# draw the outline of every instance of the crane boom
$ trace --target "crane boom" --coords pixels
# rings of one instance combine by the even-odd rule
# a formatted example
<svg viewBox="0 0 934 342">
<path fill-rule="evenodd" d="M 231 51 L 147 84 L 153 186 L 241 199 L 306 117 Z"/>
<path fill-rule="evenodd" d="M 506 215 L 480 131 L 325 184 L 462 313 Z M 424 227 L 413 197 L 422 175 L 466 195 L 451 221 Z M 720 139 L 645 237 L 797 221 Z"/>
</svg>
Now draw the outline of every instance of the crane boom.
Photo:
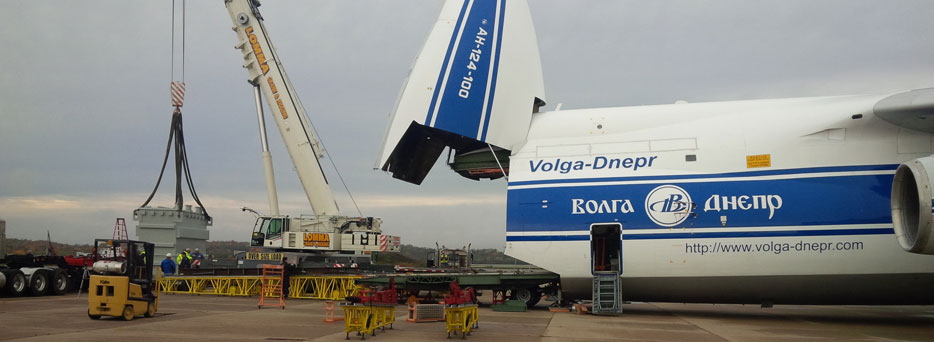
<svg viewBox="0 0 934 342">
<path fill-rule="evenodd" d="M 319 161 L 323 154 L 321 147 L 313 133 L 312 127 L 276 52 L 267 34 L 262 18 L 257 9 L 258 3 L 251 0 L 226 0 L 225 4 L 234 23 L 233 28 L 240 40 L 235 47 L 243 52 L 244 66 L 249 72 L 251 83 L 259 86 L 264 96 L 291 158 L 296 169 L 310 205 L 316 215 L 336 215 L 339 211 L 329 185 Z"/>
<path fill-rule="evenodd" d="M 319 160 L 324 156 L 323 148 L 315 137 L 311 124 L 270 40 L 258 9 L 258 0 L 224 0 L 239 41 L 235 47 L 241 51 L 249 77 L 248 81 L 266 100 L 298 175 L 311 207 L 315 215 L 294 217 L 279 215 L 270 155 L 266 144 L 264 120 L 259 95 L 255 95 L 257 105 L 271 215 L 267 216 L 258 215 L 250 245 L 282 251 L 291 251 L 330 255 L 367 257 L 371 252 L 399 252 L 400 241 L 398 237 L 381 234 L 381 218 L 341 216 Z"/>
</svg>

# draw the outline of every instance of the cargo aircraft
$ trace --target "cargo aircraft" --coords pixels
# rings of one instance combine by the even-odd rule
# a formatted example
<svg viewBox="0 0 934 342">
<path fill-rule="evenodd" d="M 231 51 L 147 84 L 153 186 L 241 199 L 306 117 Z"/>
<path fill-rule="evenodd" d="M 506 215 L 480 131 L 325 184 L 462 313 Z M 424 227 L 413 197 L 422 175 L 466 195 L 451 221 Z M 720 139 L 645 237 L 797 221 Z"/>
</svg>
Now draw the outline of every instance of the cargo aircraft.
<svg viewBox="0 0 934 342">
<path fill-rule="evenodd" d="M 623 300 L 647 301 L 786 304 L 934 304 L 934 221 L 932 217 L 932 182 L 934 178 L 934 89 L 911 90 L 892 94 L 799 98 L 566 110 L 540 111 L 546 100 L 538 45 L 526 0 L 448 0 L 420 52 L 389 121 L 384 142 L 376 167 L 403 181 L 419 184 L 446 149 L 449 166 L 468 179 L 507 178 L 506 254 L 559 274 L 565 298 L 590 298 L 595 273 L 617 272 Z"/>
</svg>

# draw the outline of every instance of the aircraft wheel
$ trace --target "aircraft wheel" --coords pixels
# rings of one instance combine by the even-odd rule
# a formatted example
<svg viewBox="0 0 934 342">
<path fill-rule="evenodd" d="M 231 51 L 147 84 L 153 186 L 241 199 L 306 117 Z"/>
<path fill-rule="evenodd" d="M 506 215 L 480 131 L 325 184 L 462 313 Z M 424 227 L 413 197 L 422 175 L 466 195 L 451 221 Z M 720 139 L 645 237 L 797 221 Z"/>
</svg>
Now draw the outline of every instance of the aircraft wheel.
<svg viewBox="0 0 934 342">
<path fill-rule="evenodd" d="M 122 314 L 122 318 L 126 321 L 128 321 L 132 320 L 135 316 L 135 314 L 132 305 L 126 305 L 124 309 Z"/>
</svg>

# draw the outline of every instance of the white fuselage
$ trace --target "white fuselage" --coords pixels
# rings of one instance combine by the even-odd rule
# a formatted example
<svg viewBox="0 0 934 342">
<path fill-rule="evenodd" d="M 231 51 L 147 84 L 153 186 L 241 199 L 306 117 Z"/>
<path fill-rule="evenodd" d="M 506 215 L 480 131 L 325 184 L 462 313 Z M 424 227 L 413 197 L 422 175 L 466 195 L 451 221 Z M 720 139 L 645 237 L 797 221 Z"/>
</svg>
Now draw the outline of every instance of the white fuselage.
<svg viewBox="0 0 934 342">
<path fill-rule="evenodd" d="M 891 125 L 874 116 L 872 106 L 884 96 L 847 96 L 571 110 L 534 114 L 527 141 L 514 150 L 510 160 L 507 213 L 507 254 L 560 274 L 564 290 L 569 296 L 590 297 L 591 267 L 590 227 L 595 224 L 618 223 L 622 229 L 622 260 L 623 296 L 629 300 L 672 300 L 686 302 L 918 303 L 932 300 L 929 294 L 913 297 L 903 292 L 934 281 L 934 256 L 906 253 L 894 237 L 889 202 L 893 174 L 899 163 L 932 154 L 932 135 Z"/>
</svg>

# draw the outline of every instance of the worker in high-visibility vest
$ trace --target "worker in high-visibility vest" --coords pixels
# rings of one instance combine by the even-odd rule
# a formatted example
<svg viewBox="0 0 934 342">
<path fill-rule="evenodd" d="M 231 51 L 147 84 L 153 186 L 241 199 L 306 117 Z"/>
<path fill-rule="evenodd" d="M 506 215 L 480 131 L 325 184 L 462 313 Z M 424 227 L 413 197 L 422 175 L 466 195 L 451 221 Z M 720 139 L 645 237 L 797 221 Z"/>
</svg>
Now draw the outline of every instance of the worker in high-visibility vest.
<svg viewBox="0 0 934 342">
<path fill-rule="evenodd" d="M 444 267 L 448 266 L 448 257 L 446 253 L 442 253 L 440 259 L 440 265 Z"/>
<path fill-rule="evenodd" d="M 176 262 L 178 266 L 179 269 L 183 269 L 190 268 L 192 258 L 190 254 L 190 249 L 186 249 L 186 250 L 180 252 L 176 258 Z"/>
</svg>

